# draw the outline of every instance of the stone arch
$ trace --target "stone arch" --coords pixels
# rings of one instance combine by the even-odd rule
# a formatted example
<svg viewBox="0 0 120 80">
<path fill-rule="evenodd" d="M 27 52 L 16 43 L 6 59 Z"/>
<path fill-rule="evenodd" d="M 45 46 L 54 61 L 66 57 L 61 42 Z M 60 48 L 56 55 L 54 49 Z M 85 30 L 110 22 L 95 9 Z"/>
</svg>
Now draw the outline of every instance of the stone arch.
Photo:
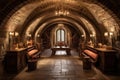
<svg viewBox="0 0 120 80">
<path fill-rule="evenodd" d="M 7 22 L 9 22 L 10 21 L 11 25 L 13 28 L 14 29 L 14 26 L 16 27 L 22 26 L 22 24 L 21 25 L 14 25 L 11 22 L 13 21 L 10 21 L 10 20 L 13 16 L 16 18 L 18 17 L 13 15 L 14 15 L 17 11 L 20 11 L 18 9 L 20 9 L 23 8 L 23 6 L 25 7 L 27 4 L 29 4 L 29 3 L 32 4 L 31 2 L 34 2 L 34 0 L 29 0 L 24 2 L 24 3 L 18 6 L 15 9 L 13 9 L 13 11 L 11 11 L 11 13 L 6 18 L 1 26 L 5 27 L 5 24 L 7 24 Z M 84 3 L 85 4 L 84 6 L 86 7 L 85 5 L 87 4 L 87 5 L 89 5 L 89 3 L 92 3 L 98 6 L 104 10 L 105 10 L 105 9 L 108 10 L 107 12 L 112 18 L 117 25 L 117 27 L 116 27 L 117 29 L 116 30 L 118 30 L 117 32 L 119 32 L 119 23 L 116 22 L 117 21 L 119 22 L 119 20 L 117 20 L 118 18 L 114 17 L 115 15 L 105 7 L 105 8 L 103 8 L 103 5 L 100 4 L 100 3 L 97 3 L 96 1 L 95 2 L 93 0 L 89 0 L 89 2 L 86 2 L 86 0 L 78 1 L 78 2 L 82 2 L 82 4 Z M 40 4 L 43 4 L 42 1 L 45 1 L 45 0 L 40 1 Z M 78 3 L 78 5 L 76 5 L 80 7 L 80 5 L 81 3 Z M 39 0 L 35 0 L 35 1 L 39 1 Z M 93 15 L 96 15 L 96 14 L 93 14 Z M 16 20 L 13 18 L 13 20 Z M 119 33 L 116 34 L 119 35 Z M 52 0 L 49 1 L 52 1 Z M 47 3 L 46 3 L 47 6 Z M 41 5 L 41 6 L 43 6 Z M 90 11 L 92 11 L 90 10 Z M 19 22 L 19 20 L 18 21 Z M 105 26 L 104 27 L 105 28 Z M 88 0 L 87 0 L 88 1 Z M 30 8 L 30 7 L 29 7 Z M 21 17 L 21 16 L 20 17 Z M 8 24 L 9 25 L 9 24 Z M 6 25 L 7 26 L 7 25 Z M 13 25 L 13 26 L 12 25 Z M 9 27 L 8 27 L 9 28 Z M 11 29 L 12 30 L 12 29 Z M 7 31 L 7 30 L 6 30 Z M 9 31 L 9 30 L 8 30 Z M 14 31 L 14 30 L 13 30 Z M 6 33 L 7 34 L 7 33 Z"/>
</svg>

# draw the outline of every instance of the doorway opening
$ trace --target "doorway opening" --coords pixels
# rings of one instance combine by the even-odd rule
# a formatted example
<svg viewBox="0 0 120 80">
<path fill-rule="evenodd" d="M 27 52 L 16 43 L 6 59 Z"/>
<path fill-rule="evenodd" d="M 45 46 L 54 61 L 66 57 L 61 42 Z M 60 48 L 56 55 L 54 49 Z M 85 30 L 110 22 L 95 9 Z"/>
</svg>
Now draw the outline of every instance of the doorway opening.
<svg viewBox="0 0 120 80">
<path fill-rule="evenodd" d="M 61 50 L 57 50 L 55 54 L 56 55 L 67 55 L 66 52 L 67 51 Z"/>
</svg>

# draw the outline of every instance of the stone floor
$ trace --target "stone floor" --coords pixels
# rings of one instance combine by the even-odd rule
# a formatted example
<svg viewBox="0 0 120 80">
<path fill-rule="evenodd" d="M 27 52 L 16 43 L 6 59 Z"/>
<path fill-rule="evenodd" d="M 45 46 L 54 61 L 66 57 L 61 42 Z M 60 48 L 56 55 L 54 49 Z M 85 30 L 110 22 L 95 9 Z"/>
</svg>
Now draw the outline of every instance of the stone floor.
<svg viewBox="0 0 120 80">
<path fill-rule="evenodd" d="M 72 51 L 71 54 L 72 54 L 71 56 L 67 56 L 65 52 L 63 50 L 62 52 L 60 51 L 56 52 L 56 55 L 54 56 L 50 56 L 50 53 L 49 55 L 47 54 L 51 52 L 48 50 L 49 51 L 45 51 L 41 58 L 38 60 L 37 65 L 37 69 L 32 71 L 28 71 L 28 67 L 27 66 L 24 70 L 17 74 L 8 74 L 4 73 L 0 74 L 0 80 L 120 80 L 120 78 L 113 79 L 109 79 L 111 78 L 103 74 L 97 69 L 93 66 L 92 65 L 92 69 L 87 70 L 83 69 L 83 63 L 81 59 L 80 61 L 80 59 L 75 51 Z"/>
</svg>

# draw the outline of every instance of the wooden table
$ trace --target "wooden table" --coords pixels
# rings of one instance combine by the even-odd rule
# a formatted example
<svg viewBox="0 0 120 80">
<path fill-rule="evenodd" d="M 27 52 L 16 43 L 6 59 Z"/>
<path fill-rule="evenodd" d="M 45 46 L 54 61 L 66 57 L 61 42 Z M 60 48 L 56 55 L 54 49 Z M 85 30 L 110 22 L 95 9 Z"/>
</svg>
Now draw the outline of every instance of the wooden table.
<svg viewBox="0 0 120 80">
<path fill-rule="evenodd" d="M 117 51 L 112 49 L 111 50 L 102 48 L 95 48 L 97 51 L 99 55 L 99 61 L 100 63 L 99 68 L 104 72 L 115 72 L 117 69 L 117 58 L 116 54 L 117 56 Z"/>
<path fill-rule="evenodd" d="M 7 50 L 4 60 L 4 68 L 6 72 L 12 73 L 16 73 L 20 71 L 25 68 L 26 64 L 27 66 L 26 62 L 27 58 L 26 57 L 27 49 L 25 48 L 21 48 L 19 49 L 11 50 Z"/>
<path fill-rule="evenodd" d="M 117 60 L 118 60 L 117 56 L 118 54 L 117 50 L 113 49 L 99 48 L 94 48 L 87 46 L 86 45 L 86 49 L 90 50 L 98 54 L 97 64 L 98 62 L 97 66 L 102 72 L 109 73 L 113 73 L 117 71 L 118 64 L 119 64 Z"/>
<path fill-rule="evenodd" d="M 61 47 L 58 46 L 56 47 L 51 48 L 52 52 L 52 55 L 55 55 L 56 51 L 59 50 L 65 50 L 67 54 L 68 55 L 72 55 L 70 53 L 71 49 L 68 47 L 61 46 Z"/>
</svg>

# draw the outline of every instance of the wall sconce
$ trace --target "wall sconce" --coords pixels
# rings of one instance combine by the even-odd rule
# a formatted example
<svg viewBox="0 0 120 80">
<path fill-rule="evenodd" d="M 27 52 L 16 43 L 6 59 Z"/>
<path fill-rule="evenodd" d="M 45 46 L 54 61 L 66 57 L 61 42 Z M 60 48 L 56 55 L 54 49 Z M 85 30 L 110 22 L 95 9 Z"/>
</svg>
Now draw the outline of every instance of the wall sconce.
<svg viewBox="0 0 120 80">
<path fill-rule="evenodd" d="M 105 32 L 104 35 L 106 38 L 108 42 L 109 43 L 107 44 L 112 46 L 113 40 L 112 39 L 114 34 L 112 33 L 114 32 Z"/>
<path fill-rule="evenodd" d="M 96 44 L 96 39 L 95 35 L 96 37 L 95 33 L 91 34 L 90 35 L 90 40 L 91 40 L 93 44 L 91 45 L 95 46 Z"/>
<path fill-rule="evenodd" d="M 16 37 L 20 35 L 19 34 L 18 32 L 15 32 L 15 35 Z"/>
<path fill-rule="evenodd" d="M 40 37 L 39 33 L 37 36 L 38 37 Z"/>
<path fill-rule="evenodd" d="M 106 32 L 105 31 L 104 36 L 108 37 L 106 36 L 113 36 L 113 32 Z"/>
<path fill-rule="evenodd" d="M 17 32 L 9 32 L 9 35 L 12 36 L 19 36 L 19 33 Z"/>
<path fill-rule="evenodd" d="M 107 37 L 108 36 L 108 32 L 105 32 L 104 35 L 105 36 Z"/>
<path fill-rule="evenodd" d="M 95 35 L 94 34 L 90 34 L 90 37 L 95 37 Z"/>
<path fill-rule="evenodd" d="M 113 32 L 110 32 L 109 35 L 112 36 L 113 36 Z"/>
<path fill-rule="evenodd" d="M 28 37 L 31 37 L 31 34 L 29 32 Z"/>
<path fill-rule="evenodd" d="M 85 35 L 81 35 L 81 37 L 85 37 Z"/>
<path fill-rule="evenodd" d="M 18 43 L 18 39 L 19 33 L 17 32 L 12 31 L 14 32 L 9 32 L 9 50 L 13 49 L 14 48 L 14 44 Z"/>
<path fill-rule="evenodd" d="M 14 32 L 9 32 L 10 37 L 11 36 L 14 36 Z"/>
</svg>

